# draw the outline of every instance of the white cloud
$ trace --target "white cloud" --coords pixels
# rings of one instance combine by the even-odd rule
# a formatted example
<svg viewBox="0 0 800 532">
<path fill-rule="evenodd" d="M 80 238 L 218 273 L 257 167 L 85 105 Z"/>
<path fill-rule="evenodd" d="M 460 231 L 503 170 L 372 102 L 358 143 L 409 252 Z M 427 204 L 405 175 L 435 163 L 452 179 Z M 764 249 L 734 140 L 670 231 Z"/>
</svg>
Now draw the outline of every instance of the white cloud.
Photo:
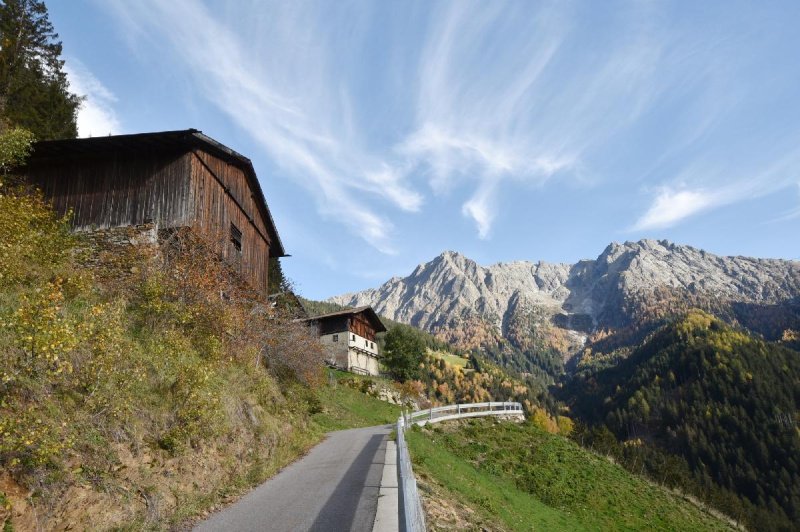
<svg viewBox="0 0 800 532">
<path fill-rule="evenodd" d="M 710 164 L 701 159 L 686 167 L 675 179 L 676 185 L 666 186 L 659 188 L 648 209 L 634 224 L 629 230 L 636 231 L 667 228 L 676 225 L 697 214 L 728 205 L 763 197 L 783 190 L 796 184 L 797 168 L 800 168 L 800 149 L 789 150 L 766 166 L 758 166 L 758 159 L 741 168 L 733 169 L 723 161 Z M 713 188 L 692 187 L 687 184 L 724 183 Z M 790 219 L 800 214 L 794 211 L 790 211 L 774 221 L 780 221 Z"/>
<path fill-rule="evenodd" d="M 733 153 L 729 121 L 751 96 L 737 69 L 746 66 L 739 41 L 715 30 L 696 33 L 657 22 L 664 16 L 657 4 L 639 4 L 615 15 L 612 33 L 591 28 L 601 45 L 587 48 L 580 38 L 586 21 L 566 3 L 543 4 L 532 10 L 529 4 L 473 3 L 464 1 L 441 4 L 435 12 L 419 62 L 415 128 L 396 148 L 407 159 L 406 170 L 424 169 L 434 192 L 445 193 L 456 187 L 475 187 L 461 211 L 474 220 L 479 237 L 488 238 L 499 204 L 490 200 L 498 188 L 509 182 L 538 187 L 555 178 L 583 182 L 649 179 L 661 184 L 651 206 L 632 226 L 637 230 L 669 227 L 701 212 L 785 188 L 800 155 L 793 139 L 759 139 Z M 609 173 L 609 161 L 641 158 L 640 169 L 621 168 L 623 175 Z M 635 155 L 629 155 L 631 143 L 637 146 Z M 747 164 L 733 162 L 740 156 Z"/>
<path fill-rule="evenodd" d="M 268 3 L 240 0 L 216 3 L 213 13 L 201 0 L 97 2 L 112 9 L 127 28 L 126 38 L 133 48 L 149 46 L 204 95 L 207 100 L 260 143 L 271 159 L 311 193 L 321 214 L 344 225 L 384 253 L 394 253 L 392 215 L 394 211 L 417 212 L 425 207 L 425 194 L 414 185 L 425 179 L 432 193 L 446 195 L 458 188 L 462 214 L 474 222 L 478 237 L 487 239 L 503 214 L 499 210 L 500 187 L 537 188 L 559 179 L 589 184 L 604 181 L 624 195 L 640 189 L 656 191 L 630 230 L 667 228 L 715 208 L 773 192 L 796 181 L 800 160 L 797 137 L 750 132 L 737 117 L 760 116 L 758 107 L 746 108 L 754 92 L 769 101 L 769 81 L 750 74 L 752 41 L 740 39 L 739 22 L 698 28 L 688 23 L 672 24 L 669 11 L 658 3 L 637 3 L 604 13 L 604 24 L 597 25 L 591 9 L 578 9 L 566 2 L 451 2 L 426 4 L 426 9 L 385 10 L 375 4 L 346 4 L 340 10 L 305 2 Z M 383 75 L 395 83 L 380 84 Z"/>
<path fill-rule="evenodd" d="M 64 68 L 68 78 L 71 92 L 85 97 L 78 111 L 77 122 L 79 137 L 101 136 L 120 133 L 122 129 L 113 106 L 117 101 L 116 96 L 94 76 L 83 63 L 76 59 L 72 58 L 66 61 Z"/>
<path fill-rule="evenodd" d="M 769 220 L 769 222 L 782 222 L 800 218 L 800 207 L 787 211 L 781 216 L 772 220 Z"/>
<path fill-rule="evenodd" d="M 342 88 L 334 68 L 333 46 L 326 46 L 335 25 L 308 10 L 308 6 L 292 3 L 253 12 L 253 17 L 234 28 L 226 25 L 217 14 L 212 15 L 204 4 L 196 0 L 152 1 L 112 3 L 116 13 L 135 37 L 129 39 L 133 44 L 142 37 L 160 47 L 166 44 L 210 102 L 256 139 L 272 158 L 313 194 L 320 213 L 345 225 L 380 251 L 390 254 L 396 252 L 391 242 L 392 225 L 385 213 L 377 210 L 374 202 L 353 201 L 366 193 L 404 211 L 418 211 L 423 201 L 422 196 L 408 185 L 406 177 L 363 147 L 352 113 L 346 88 Z M 249 35 L 244 26 L 252 22 L 257 32 Z"/>
<path fill-rule="evenodd" d="M 398 148 L 399 152 L 418 164 L 423 161 L 432 171 L 430 183 L 435 192 L 443 192 L 447 190 L 456 176 L 464 176 L 479 183 L 477 190 L 462 206 L 462 214 L 474 220 L 480 239 L 488 239 L 493 222 L 496 216 L 493 196 L 503 179 L 514 179 L 541 184 L 558 172 L 570 169 L 573 163 L 572 158 L 543 155 L 524 156 L 509 146 L 476 136 L 446 132 L 428 123 L 406 139 Z"/>
<path fill-rule="evenodd" d="M 665 187 L 656 197 L 647 212 L 639 218 L 632 229 L 637 231 L 666 228 L 674 225 L 686 218 L 713 207 L 718 203 L 718 198 L 708 192 L 700 190 L 672 190 Z"/>
<path fill-rule="evenodd" d="M 476 225 L 478 232 L 478 237 L 484 240 L 489 238 L 489 235 L 495 215 L 492 203 L 492 187 L 485 187 L 462 205 L 462 214 L 473 219 Z"/>
<path fill-rule="evenodd" d="M 632 31 L 634 42 L 620 43 L 595 55 L 586 65 L 571 57 L 569 8 L 559 4 L 547 5 L 531 12 L 529 4 L 516 4 L 452 2 L 433 14 L 433 23 L 420 58 L 417 93 L 416 128 L 396 148 L 406 159 L 407 171 L 426 170 L 431 188 L 439 194 L 471 182 L 476 190 L 462 206 L 462 213 L 474 220 L 479 238 L 486 239 L 497 216 L 497 203 L 491 200 L 505 181 L 539 187 L 556 177 L 583 181 L 577 172 L 586 151 L 597 147 L 637 117 L 658 92 L 651 72 L 662 51 L 662 47 L 654 45 L 646 27 Z M 572 66 L 565 72 L 562 67 L 568 63 Z"/>
</svg>

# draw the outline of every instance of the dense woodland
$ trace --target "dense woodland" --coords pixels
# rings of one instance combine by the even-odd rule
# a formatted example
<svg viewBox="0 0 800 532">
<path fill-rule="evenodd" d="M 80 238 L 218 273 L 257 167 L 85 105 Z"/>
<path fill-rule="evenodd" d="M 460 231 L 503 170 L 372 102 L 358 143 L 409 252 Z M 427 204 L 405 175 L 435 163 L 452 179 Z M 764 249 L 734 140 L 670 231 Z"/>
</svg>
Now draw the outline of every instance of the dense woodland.
<svg viewBox="0 0 800 532">
<path fill-rule="evenodd" d="M 646 470 L 656 479 L 696 493 L 729 514 L 760 530 L 791 529 L 800 517 L 800 431 L 797 424 L 800 405 L 800 357 L 796 351 L 757 338 L 701 311 L 692 311 L 659 330 L 615 365 L 596 369 L 586 363 L 560 395 L 573 404 L 574 412 L 594 427 L 582 434 L 588 442 L 620 456 L 631 466 Z M 606 428 L 622 445 L 602 433 Z"/>
</svg>

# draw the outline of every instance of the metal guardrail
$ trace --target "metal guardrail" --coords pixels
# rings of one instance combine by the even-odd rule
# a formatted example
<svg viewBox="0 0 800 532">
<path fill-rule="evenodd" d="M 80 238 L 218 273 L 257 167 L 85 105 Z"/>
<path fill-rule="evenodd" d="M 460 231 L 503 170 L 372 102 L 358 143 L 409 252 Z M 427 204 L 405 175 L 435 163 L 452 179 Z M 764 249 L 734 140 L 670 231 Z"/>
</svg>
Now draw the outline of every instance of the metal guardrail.
<svg viewBox="0 0 800 532">
<path fill-rule="evenodd" d="M 408 424 L 417 424 L 421 426 L 430 423 L 448 420 L 473 417 L 479 417 L 497 415 L 513 415 L 524 416 L 521 403 L 515 402 L 487 402 L 483 403 L 477 403 L 450 405 L 422 410 L 411 413 L 407 418 Z"/>
<path fill-rule="evenodd" d="M 423 508 L 417 489 L 416 479 L 413 472 L 410 458 L 404 437 L 405 415 L 399 418 L 397 422 L 397 434 L 396 439 L 399 491 L 400 498 L 399 502 L 401 510 L 399 528 L 400 532 L 425 532 L 426 528 Z"/>
<path fill-rule="evenodd" d="M 399 418 L 396 425 L 397 429 L 397 456 L 400 503 L 400 530 L 408 532 L 426 532 L 424 513 L 403 431 L 414 424 L 423 425 L 429 423 L 462 418 L 501 415 L 511 415 L 524 416 L 521 403 L 515 402 L 488 402 L 484 403 L 461 404 L 439 407 L 408 413 L 404 412 Z"/>
</svg>

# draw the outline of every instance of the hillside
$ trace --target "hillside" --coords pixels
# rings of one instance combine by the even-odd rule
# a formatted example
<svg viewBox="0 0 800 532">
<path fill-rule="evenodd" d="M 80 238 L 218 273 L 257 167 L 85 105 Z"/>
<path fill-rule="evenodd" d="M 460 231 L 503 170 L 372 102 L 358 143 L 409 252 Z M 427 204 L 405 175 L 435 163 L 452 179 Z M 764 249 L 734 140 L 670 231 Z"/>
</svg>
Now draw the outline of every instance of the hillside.
<svg viewBox="0 0 800 532">
<path fill-rule="evenodd" d="M 396 320 L 411 322 L 512 372 L 552 385 L 536 399 L 553 413 L 568 414 L 579 426 L 575 436 L 583 444 L 612 454 L 628 469 L 684 490 L 758 529 L 781 530 L 800 519 L 800 474 L 796 457 L 800 448 L 797 413 L 800 409 L 797 341 L 800 328 L 800 264 L 793 261 L 715 256 L 704 251 L 659 240 L 610 245 L 597 259 L 564 266 L 521 262 L 483 267 L 451 251 L 416 269 L 408 278 L 394 278 L 378 289 L 332 298 L 332 302 L 373 305 Z"/>
<path fill-rule="evenodd" d="M 400 408 L 367 396 L 340 379 L 330 380 L 323 371 L 321 346 L 307 328 L 271 310 L 232 274 L 204 242 L 178 233 L 166 247 L 126 246 L 110 249 L 85 235 L 70 233 L 67 219 L 57 217 L 39 195 L 7 182 L 0 184 L 0 358 L 0 527 L 4 530 L 105 529 L 162 530 L 186 527 L 194 518 L 245 493 L 317 444 L 327 430 L 394 422 Z"/>
<path fill-rule="evenodd" d="M 377 334 L 376 340 L 382 353 L 386 354 L 386 337 L 395 329 L 403 329 L 406 334 L 417 340 L 419 351 L 412 377 L 402 384 L 401 388 L 407 396 L 422 406 L 487 401 L 520 401 L 529 412 L 538 412 L 551 420 L 552 427 L 558 424 L 557 406 L 547 390 L 548 381 L 540 373 L 536 375 L 523 375 L 511 370 L 507 365 L 499 364 L 484 351 L 459 349 L 420 329 L 379 316 L 389 332 Z M 311 316 L 340 310 L 345 307 L 334 303 L 315 301 L 301 298 L 302 305 Z M 387 370 L 386 361 L 383 357 L 383 370 Z"/>
<path fill-rule="evenodd" d="M 629 463 L 638 459 L 652 476 L 684 487 L 693 486 L 695 492 L 759 530 L 787 529 L 800 520 L 800 446 L 800 357 L 796 351 L 752 337 L 703 312 L 694 311 L 659 330 L 616 365 L 594 367 L 588 359 L 560 395 L 572 404 L 573 412 L 594 425 L 607 427 L 624 443 L 620 451 Z"/>
<path fill-rule="evenodd" d="M 694 308 L 704 308 L 732 323 L 741 324 L 769 339 L 778 339 L 788 330 L 800 330 L 800 264 L 794 261 L 717 256 L 695 248 L 663 241 L 644 240 L 610 245 L 596 258 L 571 265 L 521 261 L 484 267 L 456 252 L 445 252 L 428 263 L 420 265 L 406 278 L 393 278 L 378 288 L 329 298 L 331 302 L 348 306 L 371 305 L 380 313 L 400 322 L 412 324 L 463 347 L 482 347 L 498 360 L 505 353 L 506 363 L 523 372 L 537 366 L 555 376 L 563 369 L 558 360 L 580 353 L 584 347 L 599 342 L 600 347 L 637 344 L 644 334 L 672 314 Z"/>
<path fill-rule="evenodd" d="M 429 526 L 435 530 L 458 529 L 505 530 L 733 530 L 732 526 L 685 499 L 628 472 L 623 468 L 561 436 L 549 434 L 531 422 L 519 424 L 489 420 L 475 420 L 468 422 L 444 423 L 419 430 L 407 431 L 406 436 L 422 492 Z"/>
</svg>

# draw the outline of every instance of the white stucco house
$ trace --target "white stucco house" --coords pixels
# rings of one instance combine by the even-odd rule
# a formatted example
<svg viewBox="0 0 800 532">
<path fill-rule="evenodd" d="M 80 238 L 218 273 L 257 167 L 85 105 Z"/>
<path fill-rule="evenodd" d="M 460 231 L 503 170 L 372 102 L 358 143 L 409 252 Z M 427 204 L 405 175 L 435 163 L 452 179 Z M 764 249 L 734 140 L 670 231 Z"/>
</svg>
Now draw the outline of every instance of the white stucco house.
<svg viewBox="0 0 800 532">
<path fill-rule="evenodd" d="M 328 353 L 328 363 L 343 370 L 360 374 L 377 376 L 379 372 L 379 352 L 375 337 L 377 333 L 386 331 L 385 327 L 373 309 L 368 306 L 364 306 L 312 317 L 303 320 L 316 329 L 321 341 Z"/>
</svg>

